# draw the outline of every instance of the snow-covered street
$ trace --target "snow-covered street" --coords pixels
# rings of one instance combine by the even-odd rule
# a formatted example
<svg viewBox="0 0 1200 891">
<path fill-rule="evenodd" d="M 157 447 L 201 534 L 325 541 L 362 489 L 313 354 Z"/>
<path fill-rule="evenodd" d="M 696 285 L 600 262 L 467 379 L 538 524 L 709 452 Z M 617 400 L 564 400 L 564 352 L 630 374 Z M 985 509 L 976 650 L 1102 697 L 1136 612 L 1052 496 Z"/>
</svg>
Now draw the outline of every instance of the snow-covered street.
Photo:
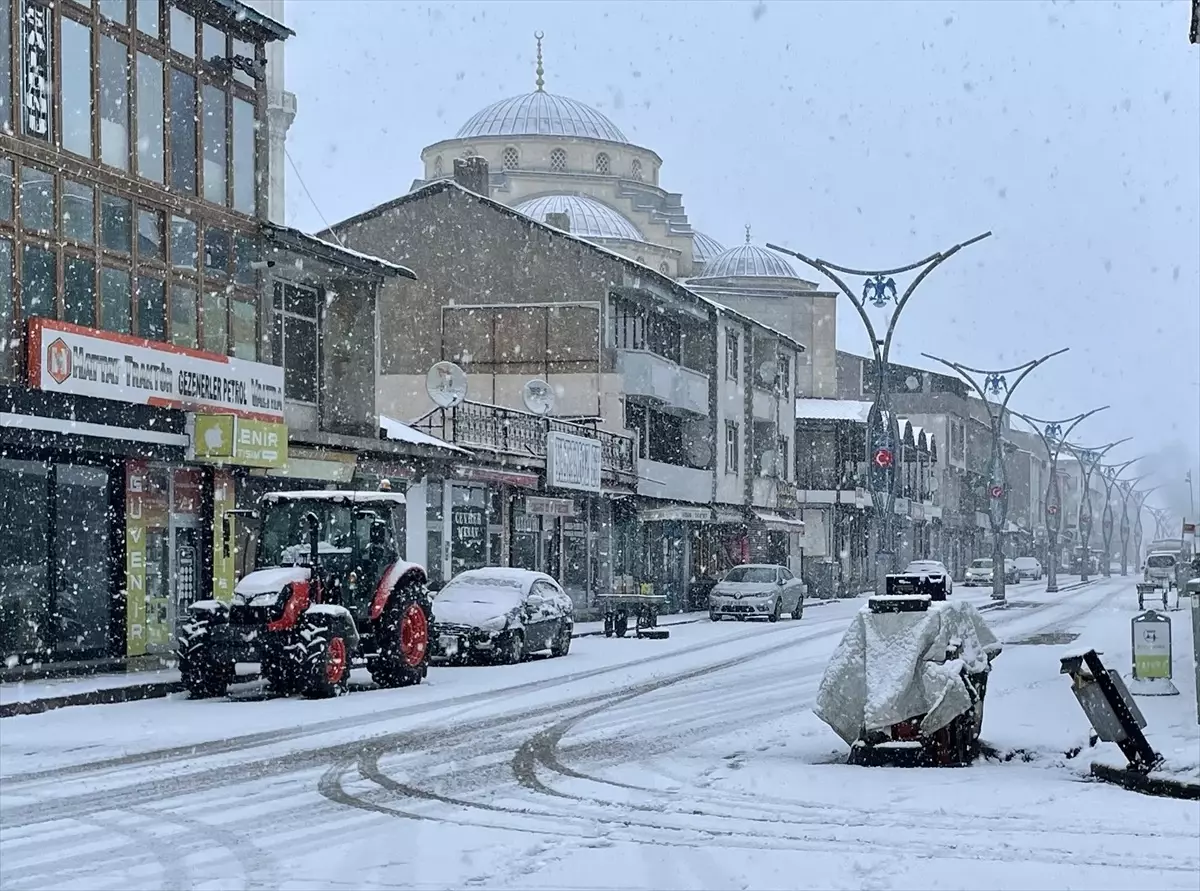
<svg viewBox="0 0 1200 891">
<path fill-rule="evenodd" d="M 1196 803 L 1149 798 L 1082 779 L 1097 748 L 1069 761 L 1063 752 L 1086 741 L 1087 723 L 1059 669 L 1059 654 L 1089 642 L 1102 648 L 1109 665 L 1127 670 L 1131 580 L 1111 579 L 1052 596 L 1037 582 L 1011 589 L 1009 609 L 984 612 L 1005 645 L 990 687 L 983 737 L 999 751 L 1029 753 L 960 770 L 869 769 L 845 766 L 843 744 L 810 710 L 826 660 L 861 600 L 812 608 L 800 622 L 695 624 L 674 627 L 670 641 L 578 639 L 570 655 L 511 667 L 435 669 L 418 689 L 359 692 L 337 700 L 265 699 L 254 685 L 226 701 L 165 700 L 76 708 L 5 720 L 0 730 L 0 885 L 7 889 L 264 889 L 502 887 L 538 888 L 921 887 L 1195 888 L 1200 864 L 1200 808 Z M 1176 764 L 1200 744 L 1194 723 L 1154 718 L 1190 709 L 1190 681 L 1179 678 L 1182 695 L 1146 708 L 1151 739 Z M 1185 614 L 1178 612 L 1176 652 L 1191 648 Z M 964 589 L 955 595 L 982 604 L 988 594 Z"/>
</svg>

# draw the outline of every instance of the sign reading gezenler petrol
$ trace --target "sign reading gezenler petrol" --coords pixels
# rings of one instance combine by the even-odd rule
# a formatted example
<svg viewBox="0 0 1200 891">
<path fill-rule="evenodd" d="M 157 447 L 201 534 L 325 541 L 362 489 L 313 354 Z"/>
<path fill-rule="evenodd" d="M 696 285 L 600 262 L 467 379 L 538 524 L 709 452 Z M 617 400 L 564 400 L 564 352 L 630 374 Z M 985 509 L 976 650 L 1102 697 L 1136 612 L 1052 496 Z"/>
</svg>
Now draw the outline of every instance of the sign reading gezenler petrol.
<svg viewBox="0 0 1200 891">
<path fill-rule="evenodd" d="M 28 380 L 34 388 L 120 401 L 180 409 L 213 410 L 266 421 L 283 421 L 283 368 L 262 363 L 243 360 L 41 318 L 30 318 L 28 325 Z"/>
<path fill-rule="evenodd" d="M 547 434 L 547 488 L 570 489 L 597 492 L 601 490 L 602 468 L 602 446 L 598 440 L 552 431 Z"/>
</svg>

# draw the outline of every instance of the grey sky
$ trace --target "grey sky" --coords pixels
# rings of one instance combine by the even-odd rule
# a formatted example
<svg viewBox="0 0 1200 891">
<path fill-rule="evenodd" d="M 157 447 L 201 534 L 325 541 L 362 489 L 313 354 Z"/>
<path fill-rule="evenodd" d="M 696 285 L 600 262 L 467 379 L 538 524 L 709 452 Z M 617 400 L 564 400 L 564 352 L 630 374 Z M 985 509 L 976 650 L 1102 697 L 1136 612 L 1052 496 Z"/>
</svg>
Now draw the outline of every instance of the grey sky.
<svg viewBox="0 0 1200 891">
<path fill-rule="evenodd" d="M 404 193 L 420 171 L 420 148 L 452 134 L 474 111 L 495 100 L 534 89 L 534 30 L 545 31 L 546 89 L 589 103 L 613 119 L 628 137 L 663 156 L 662 186 L 683 193 L 691 224 L 730 246 L 751 223 L 756 242 L 774 241 L 848 266 L 901 265 L 991 228 L 995 237 L 949 261 L 921 287 L 900 323 L 893 359 L 921 365 L 924 350 L 979 366 L 1011 365 L 1067 345 L 1072 349 L 1028 378 L 1013 402 L 1028 413 L 1061 416 L 1109 402 L 1114 407 L 1080 429 L 1088 445 L 1136 434 L 1114 457 L 1161 449 L 1163 472 L 1180 481 L 1186 466 L 1200 467 L 1200 50 L 1187 43 L 1187 2 L 755 3 L 616 2 L 416 4 L 343 0 L 290 1 L 287 81 L 300 106 L 288 146 L 320 213 L 289 171 L 288 222 L 312 230 Z M 839 345 L 864 354 L 868 343 L 848 302 L 839 305 Z"/>
</svg>

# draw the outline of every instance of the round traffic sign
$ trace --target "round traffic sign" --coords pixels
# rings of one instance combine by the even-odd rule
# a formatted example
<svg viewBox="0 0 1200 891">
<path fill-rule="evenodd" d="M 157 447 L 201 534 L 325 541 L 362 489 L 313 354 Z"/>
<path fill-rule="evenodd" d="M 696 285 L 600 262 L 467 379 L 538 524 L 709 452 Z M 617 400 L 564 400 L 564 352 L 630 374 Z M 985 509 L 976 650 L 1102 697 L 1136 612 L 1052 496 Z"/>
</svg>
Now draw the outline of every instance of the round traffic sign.
<svg viewBox="0 0 1200 891">
<path fill-rule="evenodd" d="M 1049 504 L 1046 508 L 1047 513 L 1051 515 L 1056 515 L 1058 512 L 1058 506 L 1054 504 Z"/>
<path fill-rule="evenodd" d="M 1004 491 L 1002 486 L 998 485 L 992 485 L 989 491 L 992 498 L 999 498 L 1003 496 Z"/>
<path fill-rule="evenodd" d="M 875 465 L 881 468 L 886 468 L 891 466 L 893 458 L 890 449 L 884 448 L 880 448 L 875 451 L 873 459 Z"/>
</svg>

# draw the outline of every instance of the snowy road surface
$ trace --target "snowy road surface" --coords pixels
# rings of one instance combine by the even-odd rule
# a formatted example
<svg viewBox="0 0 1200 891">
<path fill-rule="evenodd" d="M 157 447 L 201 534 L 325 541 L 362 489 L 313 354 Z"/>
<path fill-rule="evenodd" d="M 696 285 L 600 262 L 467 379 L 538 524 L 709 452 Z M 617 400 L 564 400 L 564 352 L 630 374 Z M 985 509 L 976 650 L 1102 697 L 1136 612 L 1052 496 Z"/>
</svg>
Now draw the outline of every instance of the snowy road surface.
<svg viewBox="0 0 1200 891">
<path fill-rule="evenodd" d="M 1087 725 L 1058 668 L 1071 632 L 1115 642 L 1128 635 L 1132 580 L 1113 579 L 1054 596 L 1035 583 L 1010 590 L 1011 608 L 984 614 L 1007 645 L 992 676 L 983 736 L 1002 750 L 1023 749 L 1031 760 L 989 761 L 961 770 L 868 769 L 845 766 L 842 742 L 810 712 L 829 655 L 861 600 L 810 609 L 800 622 L 698 624 L 675 627 L 669 641 L 579 639 L 568 657 L 497 668 L 440 668 L 418 689 L 361 692 L 329 702 L 266 698 L 253 685 L 230 700 L 190 702 L 183 698 L 78 708 L 4 720 L 0 728 L 0 887 L 8 891 L 132 889 L 653 888 L 1196 888 L 1200 877 L 1200 804 L 1143 797 L 1082 779 L 1087 759 L 1066 760 L 1063 751 L 1086 740 Z M 987 594 L 963 590 L 954 596 L 985 603 Z"/>
</svg>

